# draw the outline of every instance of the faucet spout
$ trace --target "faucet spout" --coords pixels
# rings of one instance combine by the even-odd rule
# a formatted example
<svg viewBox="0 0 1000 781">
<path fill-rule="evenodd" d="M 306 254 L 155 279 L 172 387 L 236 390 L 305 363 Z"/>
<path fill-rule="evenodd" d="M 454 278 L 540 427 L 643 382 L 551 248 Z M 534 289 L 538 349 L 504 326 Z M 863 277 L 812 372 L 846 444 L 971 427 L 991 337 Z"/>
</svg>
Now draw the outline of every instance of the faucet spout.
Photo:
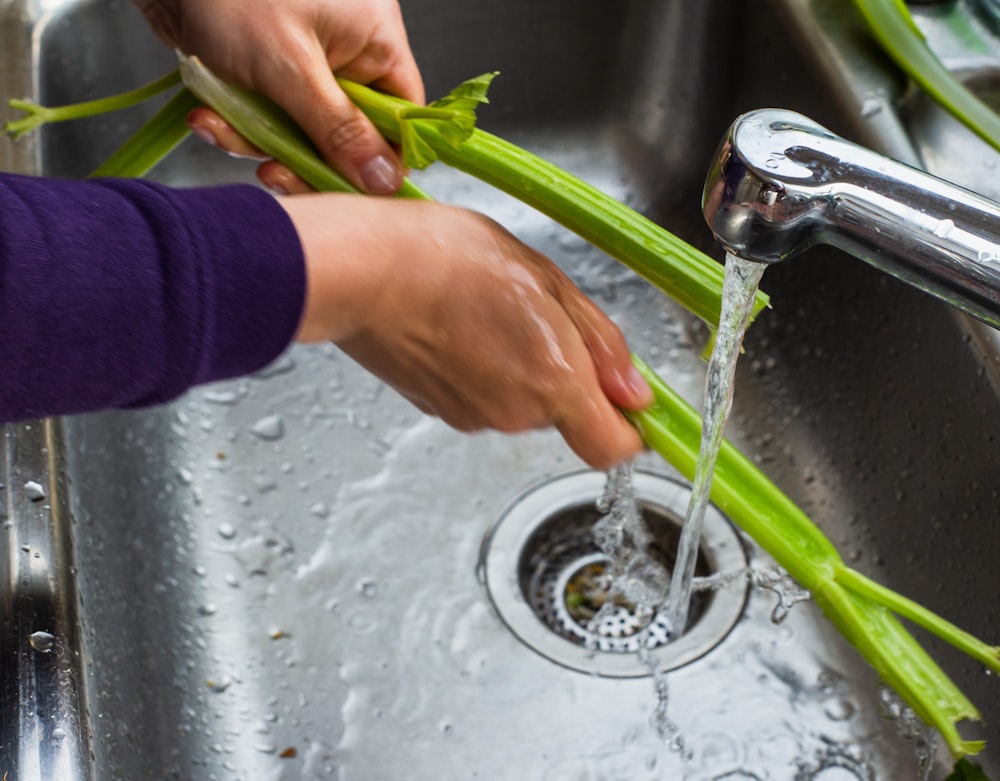
<svg viewBox="0 0 1000 781">
<path fill-rule="evenodd" d="M 747 113 L 736 120 L 721 143 L 710 170 L 703 195 L 703 212 L 710 229 L 727 251 L 744 258 L 769 263 L 787 259 L 817 244 L 830 244 L 941 299 L 1000 329 L 1000 204 L 840 138 L 811 119 L 788 110 L 766 109 Z"/>
</svg>

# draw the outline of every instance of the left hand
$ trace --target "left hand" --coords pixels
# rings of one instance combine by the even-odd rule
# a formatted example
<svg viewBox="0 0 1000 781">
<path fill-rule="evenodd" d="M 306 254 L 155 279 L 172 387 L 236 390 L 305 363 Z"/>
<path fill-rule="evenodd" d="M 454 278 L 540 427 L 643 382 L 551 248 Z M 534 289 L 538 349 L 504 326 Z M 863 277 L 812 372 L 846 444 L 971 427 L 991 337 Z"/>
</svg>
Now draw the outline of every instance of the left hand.
<svg viewBox="0 0 1000 781">
<path fill-rule="evenodd" d="M 312 139 L 326 160 L 364 192 L 372 194 L 393 194 L 403 182 L 404 167 L 391 146 L 337 85 L 334 73 L 420 104 L 425 100 L 422 81 L 410 49 L 397 0 L 158 0 L 135 0 L 159 37 L 169 45 L 201 59 L 210 70 L 231 83 L 263 93 L 288 112 Z M 234 144 L 204 111 L 192 121 L 193 130 L 235 152 L 253 152 L 245 142 Z"/>
</svg>

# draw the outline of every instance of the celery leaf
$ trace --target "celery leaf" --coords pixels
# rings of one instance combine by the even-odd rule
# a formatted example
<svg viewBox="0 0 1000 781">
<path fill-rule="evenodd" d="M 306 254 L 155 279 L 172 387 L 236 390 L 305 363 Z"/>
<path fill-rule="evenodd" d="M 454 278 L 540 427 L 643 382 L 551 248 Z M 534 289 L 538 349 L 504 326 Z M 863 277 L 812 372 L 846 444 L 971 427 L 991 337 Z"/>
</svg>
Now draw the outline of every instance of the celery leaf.
<svg viewBox="0 0 1000 781">
<path fill-rule="evenodd" d="M 476 110 L 480 104 L 488 103 L 487 91 L 497 72 L 490 72 L 465 81 L 444 97 L 424 107 L 405 108 L 398 115 L 404 163 L 411 168 L 424 169 L 438 158 L 438 153 L 420 136 L 420 130 L 424 123 L 432 123 L 438 135 L 454 148 L 461 146 L 474 132 L 476 121 Z"/>
<path fill-rule="evenodd" d="M 990 781 L 979 766 L 973 764 L 967 759 L 963 758 L 957 762 L 951 775 L 945 781 Z"/>
</svg>

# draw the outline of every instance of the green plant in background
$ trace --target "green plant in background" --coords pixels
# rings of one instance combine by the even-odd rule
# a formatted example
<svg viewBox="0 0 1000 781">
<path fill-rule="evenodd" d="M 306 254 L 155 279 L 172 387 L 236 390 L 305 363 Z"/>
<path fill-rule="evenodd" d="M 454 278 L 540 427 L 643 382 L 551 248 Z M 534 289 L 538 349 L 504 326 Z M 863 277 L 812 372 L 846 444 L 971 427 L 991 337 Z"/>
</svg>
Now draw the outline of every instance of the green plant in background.
<svg viewBox="0 0 1000 781">
<path fill-rule="evenodd" d="M 476 127 L 474 110 L 485 98 L 492 73 L 465 83 L 443 99 L 423 108 L 341 79 L 341 86 L 388 138 L 401 144 L 407 164 L 419 168 L 439 160 L 481 178 L 547 214 L 629 266 L 713 326 L 718 321 L 723 272 L 719 264 L 634 211 L 559 168 Z M 976 709 L 898 620 L 914 621 L 1000 674 L 1000 649 L 983 643 L 913 602 L 873 582 L 846 566 L 834 547 L 808 517 L 731 444 L 725 443 L 716 468 L 711 498 L 814 597 L 827 616 L 919 716 L 941 733 L 956 759 L 982 750 L 983 742 L 962 740 L 957 723 L 980 718 Z M 212 107 L 253 144 L 290 168 L 317 189 L 355 191 L 349 183 L 325 164 L 304 134 L 287 115 L 264 97 L 223 84 L 192 57 L 180 65 L 185 87 L 97 171 L 99 175 L 142 176 L 186 135 L 185 108 L 201 102 Z M 655 402 L 648 410 L 628 414 L 647 444 L 689 478 L 693 473 L 701 436 L 701 416 L 637 358 L 635 363 L 654 389 Z M 59 120 L 74 117 L 73 107 L 45 111 L 22 103 L 18 107 Z M 409 182 L 401 193 L 405 197 L 428 198 Z M 138 91 L 122 97 L 122 103 L 133 104 Z M 762 294 L 756 301 L 756 312 L 768 303 Z M 24 126 L 8 122 L 8 131 L 18 133 Z M 169 87 L 169 77 L 160 81 L 161 88 Z M 111 108 L 114 98 L 101 103 Z"/>
<path fill-rule="evenodd" d="M 872 35 L 884 50 L 902 70 L 941 105 L 993 147 L 1000 151 L 1000 117 L 957 79 L 943 64 L 927 44 L 903 0 L 854 0 Z"/>
</svg>

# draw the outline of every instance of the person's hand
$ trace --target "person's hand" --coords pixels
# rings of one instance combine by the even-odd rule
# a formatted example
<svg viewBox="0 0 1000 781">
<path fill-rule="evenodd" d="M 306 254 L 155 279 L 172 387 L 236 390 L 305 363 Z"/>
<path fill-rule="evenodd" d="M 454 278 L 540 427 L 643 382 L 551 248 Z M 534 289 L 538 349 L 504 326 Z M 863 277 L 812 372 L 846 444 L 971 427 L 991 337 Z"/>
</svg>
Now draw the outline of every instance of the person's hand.
<svg viewBox="0 0 1000 781">
<path fill-rule="evenodd" d="M 298 231 L 305 252 L 307 271 L 307 300 L 297 336 L 298 341 L 330 340 L 420 408 L 462 431 L 490 428 L 510 432 L 556 426 L 576 453 L 594 468 L 607 468 L 637 453 L 643 447 L 639 436 L 616 407 L 639 409 L 651 402 L 651 390 L 633 368 L 622 332 L 552 263 L 481 214 L 441 204 L 340 194 L 310 194 L 279 199 Z"/>
<path fill-rule="evenodd" d="M 284 108 L 309 135 L 327 161 L 363 191 L 373 194 L 389 194 L 398 190 L 405 172 L 395 152 L 337 85 L 334 73 L 418 103 L 425 102 L 421 78 L 409 47 L 397 0 L 135 0 L 159 37 L 169 45 L 201 59 L 219 78 L 262 92 Z M 203 109 L 192 124 L 203 137 L 213 141 L 213 113 Z M 244 141 L 235 151 L 254 152 Z"/>
</svg>

